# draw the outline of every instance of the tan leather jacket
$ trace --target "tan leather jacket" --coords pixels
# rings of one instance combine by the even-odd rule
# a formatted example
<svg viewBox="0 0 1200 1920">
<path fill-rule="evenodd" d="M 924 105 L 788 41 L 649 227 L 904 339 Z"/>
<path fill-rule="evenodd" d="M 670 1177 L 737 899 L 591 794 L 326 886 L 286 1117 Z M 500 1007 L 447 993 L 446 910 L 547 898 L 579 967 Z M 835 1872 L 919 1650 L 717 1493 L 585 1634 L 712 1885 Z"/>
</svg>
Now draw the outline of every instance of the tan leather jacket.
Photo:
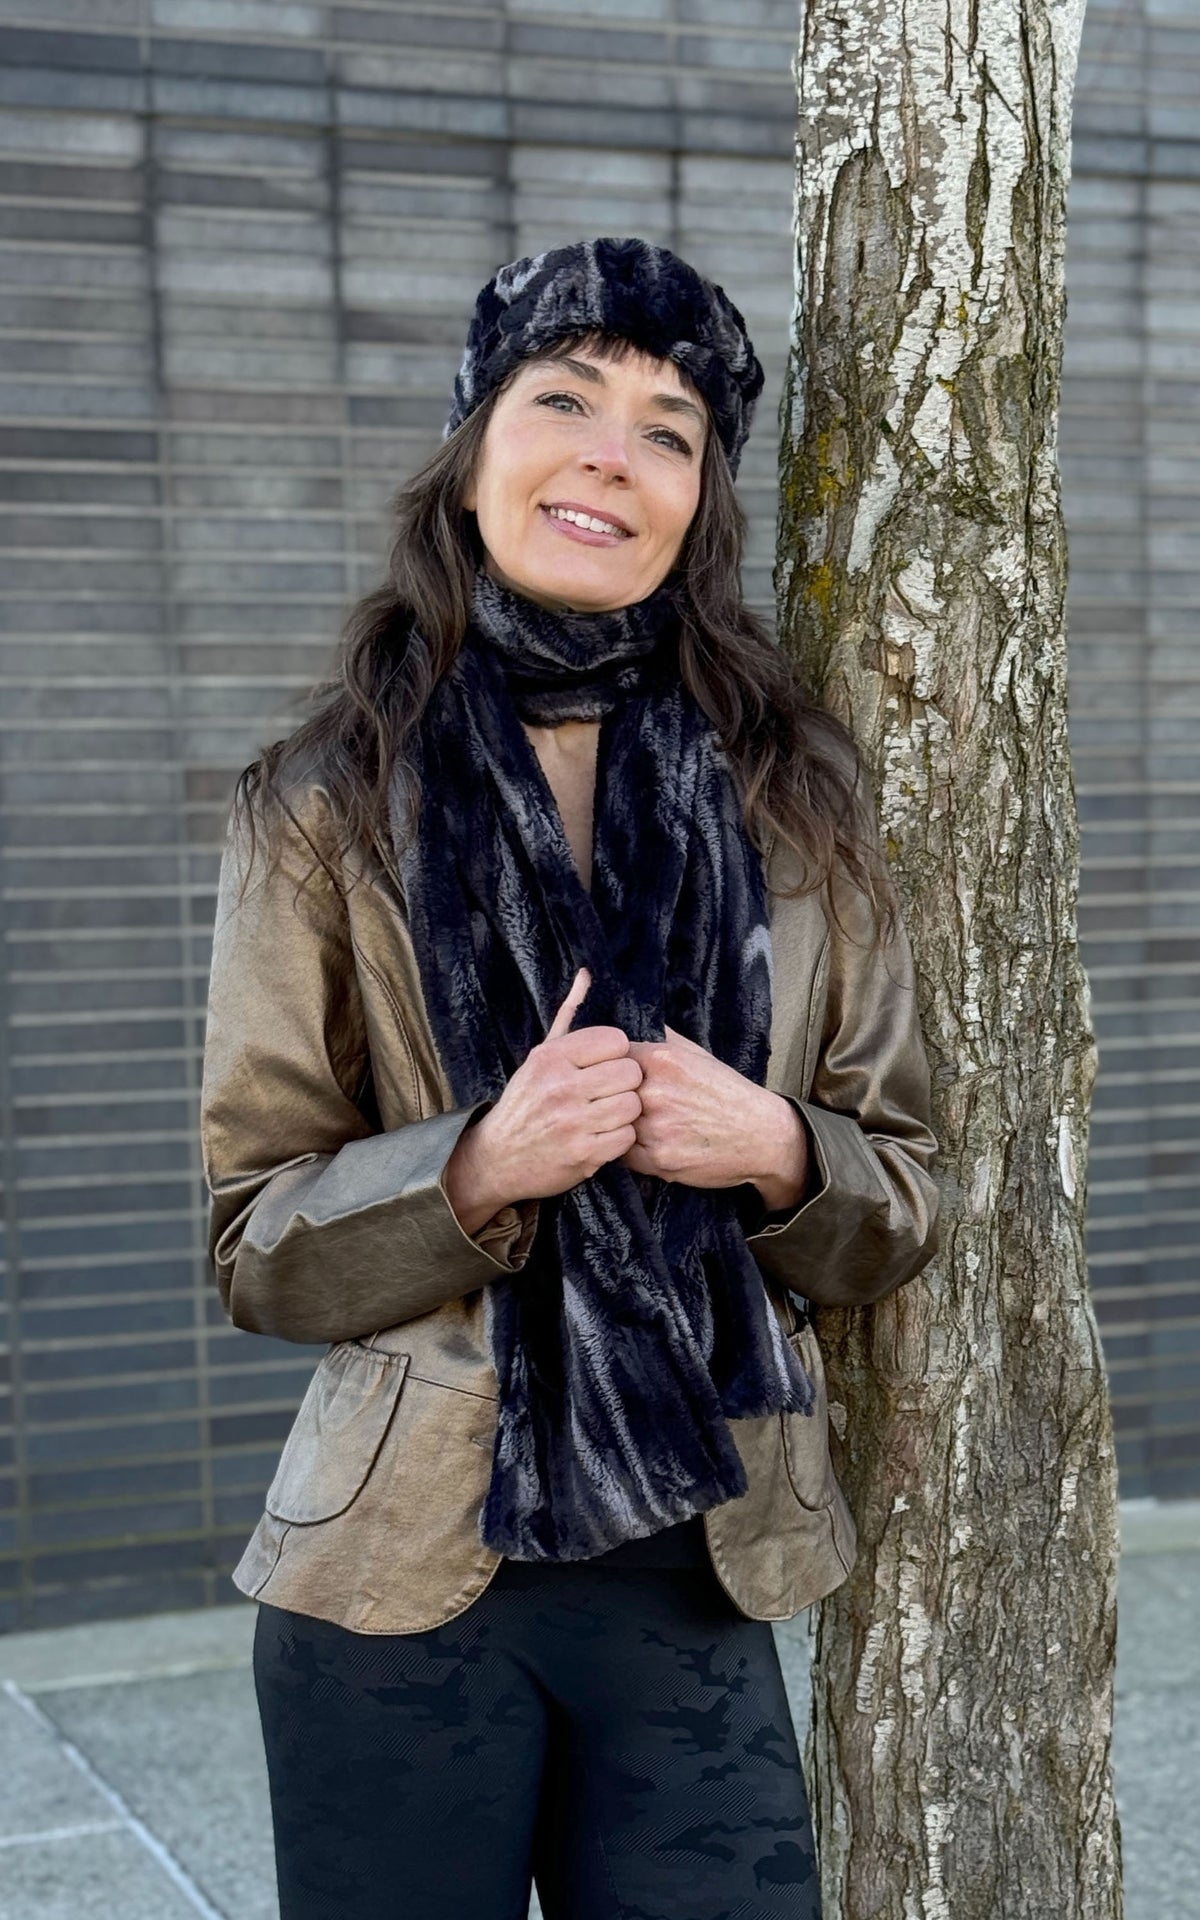
<svg viewBox="0 0 1200 1920">
<path fill-rule="evenodd" d="M 505 1208 L 470 1238 L 452 1210 L 440 1178 L 461 1130 L 488 1107 L 455 1108 L 435 1050 L 402 903 L 379 869 L 338 862 L 327 793 L 315 776 L 291 795 L 303 832 L 288 826 L 280 866 L 265 884 L 261 851 L 243 904 L 236 897 L 247 862 L 245 835 L 229 830 L 219 878 L 200 1117 L 211 1205 L 209 1247 L 224 1308 L 237 1327 L 300 1342 L 328 1344 L 283 1450 L 262 1517 L 232 1577 L 243 1593 L 366 1632 L 413 1632 L 447 1622 L 481 1594 L 500 1561 L 476 1531 L 491 1467 L 498 1384 L 484 1335 L 483 1288 L 523 1265 L 538 1222 L 537 1201 Z M 789 1414 L 731 1422 L 749 1490 L 703 1517 L 715 1574 L 746 1617 L 781 1621 L 841 1584 L 854 1565 L 856 1529 L 835 1474 L 819 1344 L 791 1292 L 817 1305 L 858 1306 L 877 1300 L 918 1273 L 938 1246 L 928 1074 L 904 929 L 886 950 L 873 942 L 867 901 L 844 882 L 838 905 L 857 946 L 841 937 L 816 896 L 771 900 L 774 1000 L 768 1085 L 791 1100 L 808 1126 L 814 1168 L 810 1191 L 794 1213 L 748 1233 L 770 1299 L 818 1386 L 817 1417 Z M 772 847 L 767 878 L 787 885 L 795 871 Z M 312 864 L 309 841 L 332 863 L 295 893 Z"/>
</svg>

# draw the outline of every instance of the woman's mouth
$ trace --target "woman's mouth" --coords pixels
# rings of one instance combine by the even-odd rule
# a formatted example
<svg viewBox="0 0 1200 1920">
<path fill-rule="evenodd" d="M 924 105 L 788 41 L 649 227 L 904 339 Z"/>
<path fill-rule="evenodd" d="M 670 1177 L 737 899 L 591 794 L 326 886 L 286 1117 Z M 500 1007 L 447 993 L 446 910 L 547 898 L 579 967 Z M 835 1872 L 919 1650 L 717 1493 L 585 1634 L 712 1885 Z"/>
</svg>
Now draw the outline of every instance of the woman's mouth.
<svg viewBox="0 0 1200 1920">
<path fill-rule="evenodd" d="M 565 515 L 572 510 L 542 506 L 539 510 L 548 521 L 558 532 L 575 541 L 594 546 L 614 546 L 627 540 L 633 536 L 606 523 L 601 515 L 584 516 L 581 512 L 578 517 L 569 519 Z"/>
</svg>

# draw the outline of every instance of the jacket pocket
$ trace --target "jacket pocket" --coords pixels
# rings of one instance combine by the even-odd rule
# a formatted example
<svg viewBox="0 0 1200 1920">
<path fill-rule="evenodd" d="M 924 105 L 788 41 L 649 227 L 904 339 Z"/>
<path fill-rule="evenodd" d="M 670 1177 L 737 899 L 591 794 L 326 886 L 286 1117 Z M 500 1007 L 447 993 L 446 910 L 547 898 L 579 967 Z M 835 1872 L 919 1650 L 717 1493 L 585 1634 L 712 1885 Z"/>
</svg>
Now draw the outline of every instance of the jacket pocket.
<svg viewBox="0 0 1200 1920">
<path fill-rule="evenodd" d="M 808 1414 L 784 1412 L 779 1415 L 782 1424 L 784 1453 L 789 1478 L 798 1502 L 813 1511 L 828 1506 L 837 1491 L 829 1445 L 829 1420 L 823 1362 L 815 1332 L 810 1323 L 806 1322 L 787 1336 L 789 1344 L 799 1357 L 813 1383 L 815 1398 L 813 1411 Z"/>
<path fill-rule="evenodd" d="M 269 1514 L 294 1524 L 310 1524 L 336 1517 L 353 1502 L 370 1472 L 393 1417 L 411 1355 L 383 1351 L 356 1341 L 345 1341 L 331 1347 L 318 1364 L 288 1436 L 265 1502 Z"/>
</svg>

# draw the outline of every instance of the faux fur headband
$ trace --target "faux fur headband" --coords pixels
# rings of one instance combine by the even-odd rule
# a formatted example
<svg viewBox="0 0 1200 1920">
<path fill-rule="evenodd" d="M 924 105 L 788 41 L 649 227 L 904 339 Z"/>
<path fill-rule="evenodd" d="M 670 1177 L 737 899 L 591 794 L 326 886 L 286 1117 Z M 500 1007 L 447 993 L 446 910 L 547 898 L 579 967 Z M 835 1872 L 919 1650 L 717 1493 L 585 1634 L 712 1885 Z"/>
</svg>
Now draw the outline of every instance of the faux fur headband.
<svg viewBox="0 0 1200 1920">
<path fill-rule="evenodd" d="M 764 377 L 740 313 L 722 290 L 669 250 L 635 238 L 599 238 L 520 258 L 500 268 L 478 294 L 443 436 L 445 440 L 519 362 L 568 334 L 598 329 L 624 336 L 653 357 L 671 360 L 690 377 L 707 402 L 732 474 L 736 472 Z"/>
</svg>

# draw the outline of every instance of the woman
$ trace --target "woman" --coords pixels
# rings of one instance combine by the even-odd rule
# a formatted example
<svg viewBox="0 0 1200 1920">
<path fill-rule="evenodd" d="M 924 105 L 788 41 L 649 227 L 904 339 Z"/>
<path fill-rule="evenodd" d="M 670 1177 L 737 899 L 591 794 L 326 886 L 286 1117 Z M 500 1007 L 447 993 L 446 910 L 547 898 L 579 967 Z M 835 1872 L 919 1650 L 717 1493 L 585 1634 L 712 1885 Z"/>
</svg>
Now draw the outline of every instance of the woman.
<svg viewBox="0 0 1200 1920">
<path fill-rule="evenodd" d="M 820 1354 L 803 1302 L 867 1304 L 918 1273 L 937 1248 L 928 1082 L 908 950 L 848 731 L 814 703 L 739 597 L 742 520 L 731 486 L 763 377 L 736 308 L 678 257 L 637 240 L 595 240 L 510 263 L 479 293 L 442 448 L 400 495 L 388 584 L 356 609 L 315 715 L 242 775 L 222 868 L 206 1041 L 202 1120 L 215 1275 L 235 1324 L 288 1340 L 328 1342 L 234 1580 L 260 1602 L 254 1666 L 269 1769 L 282 1920 L 524 1916 L 533 1876 L 547 1920 L 819 1915 L 809 1804 L 770 1627 L 845 1579 L 855 1551 L 854 1525 L 833 1471 Z"/>
</svg>

